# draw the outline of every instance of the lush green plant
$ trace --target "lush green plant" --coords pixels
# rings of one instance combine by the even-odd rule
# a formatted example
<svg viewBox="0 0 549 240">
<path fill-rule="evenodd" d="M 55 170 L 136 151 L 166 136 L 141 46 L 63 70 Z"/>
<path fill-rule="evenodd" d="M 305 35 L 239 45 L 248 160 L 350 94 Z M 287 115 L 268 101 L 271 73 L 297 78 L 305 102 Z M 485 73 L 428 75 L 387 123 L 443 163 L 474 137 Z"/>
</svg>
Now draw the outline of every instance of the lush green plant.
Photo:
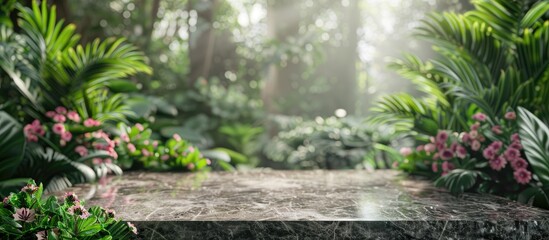
<svg viewBox="0 0 549 240">
<path fill-rule="evenodd" d="M 104 172 L 97 168 L 95 170 L 87 164 L 93 158 L 111 158 L 108 152 L 102 151 L 89 150 L 89 155 L 86 147 L 86 156 L 80 155 L 73 150 L 78 149 L 77 137 L 72 135 L 62 123 L 57 126 L 62 128 L 65 135 L 65 140 L 62 139 L 62 132 L 58 131 L 58 134 L 51 131 L 53 124 L 50 123 L 50 131 L 37 119 L 23 128 L 16 120 L 6 113 L 0 111 L 0 121 L 2 124 L 0 128 L 0 135 L 3 141 L 0 144 L 1 154 L 6 154 L 0 162 L 3 166 L 0 170 L 0 182 L 1 188 L 0 195 L 4 195 L 15 187 L 21 186 L 30 178 L 35 179 L 46 185 L 48 191 L 60 190 L 73 184 L 94 180 Z M 110 169 L 119 169 L 115 165 L 109 164 Z M 39 141 L 44 145 L 39 145 Z M 59 145 L 64 142 L 64 146 Z M 71 140 L 66 138 L 70 136 Z"/>
<path fill-rule="evenodd" d="M 431 137 L 427 144 L 418 146 L 416 150 L 408 149 L 401 149 L 401 152 L 407 160 L 399 166 L 403 169 L 435 179 L 435 184 L 440 187 L 444 187 L 456 194 L 466 191 L 472 191 L 496 194 L 526 203 L 531 203 L 541 207 L 549 207 L 549 199 L 546 194 L 547 188 L 546 182 L 549 159 L 546 158 L 549 151 L 547 144 L 549 136 L 549 131 L 545 125 L 531 113 L 520 107 L 519 122 L 516 121 L 516 114 L 508 111 L 503 118 L 489 119 L 486 115 L 479 113 L 473 115 L 474 123 L 470 125 L 470 130 L 462 133 L 440 130 L 436 136 Z"/>
<path fill-rule="evenodd" d="M 336 169 L 354 168 L 362 163 L 367 152 L 371 147 L 371 139 L 366 130 L 362 128 L 360 122 L 349 119 L 339 119 L 335 117 L 323 119 L 318 117 L 316 121 L 304 121 L 299 119 L 285 127 L 264 147 L 264 152 L 268 158 L 276 162 L 283 162 L 287 168 L 302 169 L 313 169 L 317 168 Z"/>
<path fill-rule="evenodd" d="M 203 169 L 212 164 L 211 160 L 204 157 L 200 151 L 189 143 L 181 138 L 178 134 L 174 134 L 171 138 L 166 141 L 153 140 L 151 137 L 152 131 L 139 123 L 132 127 L 120 124 L 121 134 L 117 142 L 120 142 L 119 151 L 126 153 L 124 158 L 128 158 L 126 167 L 130 168 L 133 164 L 141 165 L 145 168 L 158 170 L 181 169 L 196 171 Z"/>
<path fill-rule="evenodd" d="M 137 229 L 130 223 L 126 223 L 116 219 L 114 210 L 107 210 L 100 207 L 92 207 L 87 210 L 84 206 L 84 202 L 80 201 L 74 193 L 66 193 L 62 203 L 59 203 L 56 197 L 52 196 L 46 199 L 42 199 L 43 188 L 41 184 L 38 187 L 32 179 L 19 193 L 12 193 L 3 199 L 2 207 L 0 209 L 0 236 L 4 239 L 103 239 L 130 239 L 137 233 Z"/>
<path fill-rule="evenodd" d="M 549 102 L 548 74 L 549 54 L 547 47 L 549 40 L 549 22 L 547 22 L 548 1 L 540 0 L 535 1 L 499 0 L 473 0 L 475 10 L 462 14 L 448 12 L 431 14 L 417 31 L 417 35 L 431 42 L 438 56 L 433 60 L 423 62 L 418 57 L 408 56 L 404 60 L 396 62 L 394 66 L 400 74 L 412 80 L 426 96 L 421 98 L 416 98 L 406 94 L 385 97 L 374 110 L 382 114 L 376 117 L 377 121 L 396 122 L 404 122 L 415 131 L 432 135 L 436 129 L 451 129 L 457 131 L 467 130 L 467 119 L 478 109 L 488 115 L 490 120 L 500 116 L 509 108 L 515 109 L 522 106 L 540 116 L 549 116 L 549 109 L 545 103 Z"/>
<path fill-rule="evenodd" d="M 52 109 L 58 106 L 67 106 L 75 109 L 85 118 L 91 118 L 103 120 L 123 120 L 123 116 L 128 113 L 117 99 L 118 97 L 105 93 L 109 82 L 121 79 L 139 72 L 151 72 L 150 68 L 144 64 L 144 56 L 136 50 L 133 46 L 125 44 L 123 39 L 108 39 L 104 41 L 96 40 L 83 46 L 77 44 L 79 36 L 74 33 L 75 25 L 65 25 L 63 21 L 56 19 L 56 6 L 49 8 L 44 0 L 40 6 L 34 0 L 32 9 L 19 7 L 20 15 L 18 24 L 21 29 L 21 33 L 14 33 L 7 25 L 1 25 L 0 78 L 3 100 L 13 106 L 14 110 L 21 110 L 34 118 L 40 119 L 47 109 Z M 17 107 L 13 105 L 20 105 L 24 107 Z"/>
</svg>

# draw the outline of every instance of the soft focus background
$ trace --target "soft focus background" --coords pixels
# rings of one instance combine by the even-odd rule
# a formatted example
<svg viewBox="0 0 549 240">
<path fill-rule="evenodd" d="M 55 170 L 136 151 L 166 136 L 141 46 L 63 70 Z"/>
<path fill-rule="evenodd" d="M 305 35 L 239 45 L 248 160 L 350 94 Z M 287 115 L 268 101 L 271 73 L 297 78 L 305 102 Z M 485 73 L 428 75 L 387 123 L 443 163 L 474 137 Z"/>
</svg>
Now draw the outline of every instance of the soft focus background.
<svg viewBox="0 0 549 240">
<path fill-rule="evenodd" d="M 202 147 L 224 147 L 243 154 L 251 164 L 283 168 L 304 168 L 327 167 L 325 163 L 316 163 L 315 155 L 326 157 L 323 147 L 313 144 L 295 143 L 306 137 L 319 122 L 326 134 L 338 134 L 339 124 L 346 124 L 351 132 L 369 115 L 369 109 L 382 94 L 405 91 L 418 95 L 411 83 L 387 68 L 390 59 L 402 56 L 402 52 L 414 52 L 424 56 L 430 56 L 431 46 L 411 37 L 412 31 L 427 13 L 444 10 L 464 11 L 472 8 L 468 0 L 455 1 L 417 0 L 323 0 L 319 1 L 261 0 L 96 0 L 68 1 L 51 1 L 58 6 L 58 15 L 75 25 L 83 43 L 92 41 L 96 38 L 124 37 L 145 53 L 147 63 L 154 69 L 152 76 L 144 74 L 134 76 L 132 80 L 146 100 L 134 102 L 133 107 L 142 119 L 150 121 L 152 129 L 170 134 L 174 131 Z M 362 151 L 353 157 L 353 152 L 332 150 L 332 152 L 350 159 L 347 168 L 361 163 Z M 289 131 L 278 137 L 279 131 Z"/>
</svg>

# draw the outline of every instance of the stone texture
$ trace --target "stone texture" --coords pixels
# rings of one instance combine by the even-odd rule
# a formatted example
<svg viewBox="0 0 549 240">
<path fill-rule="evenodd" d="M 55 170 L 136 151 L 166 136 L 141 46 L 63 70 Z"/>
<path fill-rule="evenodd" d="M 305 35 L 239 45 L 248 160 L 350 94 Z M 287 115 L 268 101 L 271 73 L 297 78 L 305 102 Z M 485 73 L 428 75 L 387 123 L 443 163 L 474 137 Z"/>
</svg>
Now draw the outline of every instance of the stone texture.
<svg viewBox="0 0 549 240">
<path fill-rule="evenodd" d="M 406 177 L 394 171 L 279 171 L 257 170 L 252 172 L 183 174 L 179 173 L 154 173 L 132 172 L 99 185 L 82 185 L 69 189 L 87 200 L 87 206 L 98 205 L 114 209 L 122 219 L 133 222 L 138 226 L 141 238 L 148 239 L 355 239 L 499 239 L 544 239 L 549 237 L 549 211 L 530 207 L 495 196 L 479 194 L 465 194 L 455 197 L 440 189 L 434 188 L 430 182 Z"/>
</svg>

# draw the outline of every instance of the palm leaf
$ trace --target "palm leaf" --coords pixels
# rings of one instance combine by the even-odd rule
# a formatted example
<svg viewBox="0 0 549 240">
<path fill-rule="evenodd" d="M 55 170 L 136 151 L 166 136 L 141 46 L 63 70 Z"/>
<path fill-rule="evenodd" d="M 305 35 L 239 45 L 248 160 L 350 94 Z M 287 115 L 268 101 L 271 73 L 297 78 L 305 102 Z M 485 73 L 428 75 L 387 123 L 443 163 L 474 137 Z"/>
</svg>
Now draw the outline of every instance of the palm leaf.
<svg viewBox="0 0 549 240">
<path fill-rule="evenodd" d="M 0 180 L 8 179 L 13 175 L 15 171 L 19 166 L 22 160 L 25 147 L 25 138 L 23 133 L 22 126 L 18 122 L 5 112 L 0 111 Z"/>
<path fill-rule="evenodd" d="M 549 186 L 549 129 L 540 119 L 524 108 L 519 108 L 519 132 L 526 156 L 534 172 L 544 186 Z"/>
<path fill-rule="evenodd" d="M 33 145 L 28 147 L 23 161 L 19 167 L 16 174 L 19 177 L 27 177 L 35 179 L 36 181 L 44 184 L 46 191 L 58 191 L 71 186 L 75 184 L 93 181 L 96 179 L 96 175 L 93 169 L 82 163 L 70 160 L 64 155 L 49 148 L 45 148 L 35 145 Z"/>
</svg>

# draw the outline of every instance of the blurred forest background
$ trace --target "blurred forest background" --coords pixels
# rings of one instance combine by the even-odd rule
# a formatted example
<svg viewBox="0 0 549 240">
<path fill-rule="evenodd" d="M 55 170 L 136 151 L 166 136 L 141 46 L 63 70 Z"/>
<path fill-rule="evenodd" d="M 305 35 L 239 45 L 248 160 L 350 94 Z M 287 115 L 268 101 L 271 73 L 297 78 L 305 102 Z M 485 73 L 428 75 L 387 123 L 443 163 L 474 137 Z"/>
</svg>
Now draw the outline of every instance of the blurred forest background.
<svg viewBox="0 0 549 240">
<path fill-rule="evenodd" d="M 412 37 L 412 31 L 429 12 L 446 10 L 462 12 L 472 8 L 468 0 L 234 0 L 81 0 L 77 1 L 55 0 L 50 2 L 57 5 L 59 17 L 76 25 L 83 44 L 98 38 L 124 37 L 145 53 L 148 63 L 154 70 L 152 75 L 141 74 L 131 79 L 138 89 L 128 101 L 137 115 L 136 122 L 147 121 L 152 129 L 168 136 L 176 132 L 203 148 L 222 147 L 231 151 L 233 159 L 258 164 L 268 159 L 266 166 L 277 166 L 275 162 L 291 161 L 290 166 L 335 168 L 316 161 L 297 163 L 322 150 L 304 144 L 313 132 L 327 133 L 331 147 L 341 139 L 333 134 L 341 134 L 347 127 L 353 138 L 357 138 L 356 128 L 368 115 L 369 109 L 381 95 L 397 92 L 410 92 L 417 95 L 410 81 L 405 80 L 387 67 L 391 59 L 401 57 L 403 52 L 413 52 L 426 58 L 431 55 L 431 46 Z M 351 144 L 343 148 L 335 144 L 339 150 L 365 147 Z M 371 144 L 361 139 L 354 139 L 363 144 Z M 363 159 L 364 152 L 360 152 L 356 158 Z M 346 159 L 340 152 L 337 159 Z"/>
</svg>

